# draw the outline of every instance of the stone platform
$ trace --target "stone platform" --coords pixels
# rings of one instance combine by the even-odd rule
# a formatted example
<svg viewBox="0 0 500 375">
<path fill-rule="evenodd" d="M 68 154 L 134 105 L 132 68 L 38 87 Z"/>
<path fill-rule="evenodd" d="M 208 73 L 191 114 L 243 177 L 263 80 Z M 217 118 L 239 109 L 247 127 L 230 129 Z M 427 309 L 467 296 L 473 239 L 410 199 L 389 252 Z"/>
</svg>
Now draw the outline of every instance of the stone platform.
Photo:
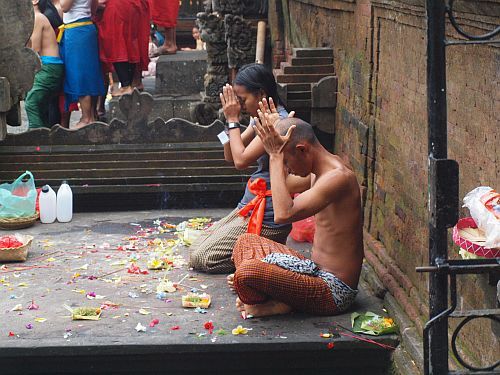
<svg viewBox="0 0 500 375">
<path fill-rule="evenodd" d="M 228 214 L 228 210 L 180 210 L 85 214 L 77 214 L 70 224 L 38 225 L 20 232 L 35 236 L 27 262 L 0 266 L 0 366 L 2 374 L 63 373 L 87 373 L 250 374 L 385 374 L 389 366 L 391 351 L 338 334 L 331 323 L 336 322 L 350 328 L 350 312 L 371 310 L 382 314 L 382 302 L 362 284 L 355 305 L 347 313 L 332 317 L 316 317 L 298 313 L 285 316 L 243 320 L 234 305 L 235 295 L 228 290 L 224 275 L 208 275 L 189 270 L 185 264 L 170 271 L 149 270 L 149 274 L 132 274 L 127 271 L 132 258 L 141 270 L 145 270 L 148 257 L 147 241 L 157 238 L 176 238 L 172 232 L 158 234 L 155 219 L 175 224 L 192 217 L 210 216 L 216 219 Z M 103 309 L 100 321 L 73 321 L 63 305 L 99 307 L 108 301 L 119 305 L 116 309 Z M 205 314 L 181 307 L 181 296 L 193 288 L 212 294 L 212 304 Z M 156 299 L 156 287 L 162 277 L 182 284 L 177 292 L 169 294 L 167 300 Z M 373 339 L 396 347 L 398 336 L 388 335 Z M 252 329 L 246 335 L 232 335 L 231 330 L 239 325 Z M 176 253 L 187 261 L 190 248 L 179 246 Z M 291 241 L 289 245 L 308 254 L 308 246 Z M 122 250 L 133 238 L 137 239 L 135 250 Z M 215 329 L 211 335 L 204 327 L 211 320 Z M 146 327 L 146 332 L 137 332 L 135 328 L 139 322 Z M 320 333 L 335 333 L 331 339 L 320 338 Z M 38 310 L 28 310 L 31 300 L 38 306 Z M 149 327 L 154 318 L 160 322 L 153 327 Z M 89 299 L 93 294 L 104 297 L 100 299 Z M 15 311 L 19 303 L 23 310 Z"/>
<path fill-rule="evenodd" d="M 144 90 L 152 94 L 154 98 L 150 119 L 153 120 L 159 118 L 166 120 L 173 118 L 180 118 L 190 120 L 190 105 L 201 100 L 201 93 L 204 89 L 204 78 L 207 68 L 207 51 L 202 51 L 193 50 L 191 51 L 179 51 L 173 55 L 163 55 L 159 57 L 156 66 L 156 77 L 147 77 L 143 79 L 144 86 Z M 118 105 L 118 98 L 113 98 L 109 104 L 108 119 L 114 118 L 123 119 L 125 118 Z"/>
</svg>

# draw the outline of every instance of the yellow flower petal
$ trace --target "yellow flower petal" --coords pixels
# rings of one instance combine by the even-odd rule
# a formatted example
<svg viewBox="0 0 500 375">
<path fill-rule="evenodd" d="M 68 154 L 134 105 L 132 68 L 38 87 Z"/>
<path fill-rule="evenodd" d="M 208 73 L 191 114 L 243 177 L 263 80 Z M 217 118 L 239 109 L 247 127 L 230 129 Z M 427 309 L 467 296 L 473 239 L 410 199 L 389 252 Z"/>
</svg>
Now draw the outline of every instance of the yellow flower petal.
<svg viewBox="0 0 500 375">
<path fill-rule="evenodd" d="M 247 334 L 249 329 L 245 328 L 240 325 L 237 326 L 237 327 L 232 330 L 232 334 L 234 335 Z"/>
</svg>

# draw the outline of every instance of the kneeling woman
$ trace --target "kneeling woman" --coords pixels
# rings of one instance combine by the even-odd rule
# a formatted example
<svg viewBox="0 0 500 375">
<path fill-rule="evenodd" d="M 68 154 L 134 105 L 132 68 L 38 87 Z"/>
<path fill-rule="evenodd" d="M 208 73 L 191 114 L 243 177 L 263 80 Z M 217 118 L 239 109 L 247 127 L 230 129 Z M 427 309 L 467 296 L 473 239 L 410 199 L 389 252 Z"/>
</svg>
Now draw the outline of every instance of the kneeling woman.
<svg viewBox="0 0 500 375">
<path fill-rule="evenodd" d="M 253 117 L 257 116 L 260 101 L 264 102 L 262 109 L 279 114 L 280 118 L 284 118 L 289 115 L 281 105 L 275 108 L 270 99 L 270 109 L 265 98 L 278 99 L 276 82 L 271 72 L 262 65 L 258 64 L 249 64 L 240 69 L 233 82 L 233 87 L 226 85 L 220 95 L 227 126 L 230 141 L 224 145 L 224 152 L 226 161 L 233 162 L 237 169 L 245 169 L 257 162 L 258 167 L 249 180 L 244 194 L 237 208 L 203 233 L 191 246 L 193 250 L 190 256 L 190 266 L 198 270 L 211 273 L 233 273 L 235 269 L 232 259 L 232 251 L 238 237 L 245 233 L 253 233 L 284 244 L 291 229 L 291 224 L 275 224 L 271 192 L 269 166 L 269 157 L 265 152 L 262 142 L 255 134 L 253 124 Z M 239 119 L 242 110 L 252 116 L 252 121 L 245 131 L 241 132 L 239 125 Z"/>
</svg>

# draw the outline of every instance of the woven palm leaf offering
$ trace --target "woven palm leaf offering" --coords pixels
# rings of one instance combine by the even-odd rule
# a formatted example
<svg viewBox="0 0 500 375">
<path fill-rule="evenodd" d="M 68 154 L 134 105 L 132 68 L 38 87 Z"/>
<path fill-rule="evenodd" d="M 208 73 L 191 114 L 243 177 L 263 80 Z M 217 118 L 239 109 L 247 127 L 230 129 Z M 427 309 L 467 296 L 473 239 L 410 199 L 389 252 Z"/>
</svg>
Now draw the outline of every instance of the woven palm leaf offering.
<svg viewBox="0 0 500 375">
<path fill-rule="evenodd" d="M 71 312 L 71 316 L 72 320 L 99 320 L 102 312 L 101 308 L 97 307 L 82 307 L 74 308 L 74 309 L 66 305 L 63 306 L 67 309 L 67 310 Z"/>
<path fill-rule="evenodd" d="M 200 307 L 205 309 L 209 307 L 211 303 L 211 297 L 209 294 L 205 293 L 189 293 L 186 295 L 182 296 L 182 305 L 183 307 L 194 308 Z"/>
<path fill-rule="evenodd" d="M 33 237 L 28 235 L 14 234 L 16 235 L 12 235 L 0 236 L 0 261 L 3 262 L 20 261 L 22 262 L 26 261 L 28 255 L 28 251 L 32 243 Z"/>
<path fill-rule="evenodd" d="M 393 319 L 388 317 L 384 317 L 369 311 L 363 314 L 355 312 L 351 314 L 351 322 L 354 332 L 377 336 L 380 335 L 392 333 L 397 333 L 398 328 Z"/>
</svg>

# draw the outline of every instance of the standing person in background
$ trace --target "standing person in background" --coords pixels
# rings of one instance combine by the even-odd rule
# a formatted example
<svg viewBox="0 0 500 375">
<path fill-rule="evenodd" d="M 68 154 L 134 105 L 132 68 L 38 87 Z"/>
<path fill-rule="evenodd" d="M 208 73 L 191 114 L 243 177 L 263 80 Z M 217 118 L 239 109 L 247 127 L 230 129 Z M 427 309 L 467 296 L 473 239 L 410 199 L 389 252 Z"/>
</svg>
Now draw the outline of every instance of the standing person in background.
<svg viewBox="0 0 500 375">
<path fill-rule="evenodd" d="M 34 28 L 29 43 L 30 47 L 39 54 L 42 64 L 41 70 L 36 73 L 32 89 L 28 93 L 26 97 L 25 104 L 30 129 L 45 127 L 50 127 L 49 118 L 49 101 L 57 94 L 61 87 L 64 71 L 64 66 L 59 54 L 59 49 L 54 32 L 48 19 L 42 12 L 46 8 L 40 8 L 39 0 L 32 0 L 35 14 Z"/>
<path fill-rule="evenodd" d="M 142 88 L 142 69 L 147 70 L 149 62 L 148 46 L 150 25 L 149 20 L 149 6 L 147 0 L 107 0 L 105 4 L 101 4 L 100 17 L 96 23 L 99 33 L 100 59 L 105 68 L 106 72 L 115 71 L 121 84 L 121 88 L 112 90 L 112 96 L 120 96 L 127 93 L 131 93 L 134 87 Z"/>
<path fill-rule="evenodd" d="M 159 47 L 152 57 L 154 57 L 165 54 L 174 54 L 177 52 L 176 37 L 176 32 L 177 18 L 179 10 L 179 0 L 149 0 L 151 17 L 152 22 L 161 30 L 165 32 L 165 40 L 162 46 Z"/>
<path fill-rule="evenodd" d="M 61 54 L 65 64 L 65 73 L 64 90 L 66 97 L 66 108 L 69 103 L 79 101 L 82 113 L 80 121 L 76 124 L 75 129 L 88 125 L 96 120 L 96 97 L 105 94 L 103 78 L 99 58 L 97 35 L 97 29 L 91 20 L 91 16 L 98 6 L 98 0 L 60 0 L 60 4 L 64 13 L 63 18 L 64 24 L 59 35 Z"/>
<path fill-rule="evenodd" d="M 139 44 L 139 57 L 140 55 L 139 63 L 136 67 L 134 77 L 132 83 L 132 87 L 136 88 L 141 91 L 144 89 L 142 81 L 142 71 L 147 71 L 150 63 L 149 50 L 149 42 L 151 33 L 150 14 L 150 9 L 149 0 L 136 0 L 137 6 L 139 10 L 139 13 L 136 18 L 139 28 L 138 32 Z"/>
</svg>

